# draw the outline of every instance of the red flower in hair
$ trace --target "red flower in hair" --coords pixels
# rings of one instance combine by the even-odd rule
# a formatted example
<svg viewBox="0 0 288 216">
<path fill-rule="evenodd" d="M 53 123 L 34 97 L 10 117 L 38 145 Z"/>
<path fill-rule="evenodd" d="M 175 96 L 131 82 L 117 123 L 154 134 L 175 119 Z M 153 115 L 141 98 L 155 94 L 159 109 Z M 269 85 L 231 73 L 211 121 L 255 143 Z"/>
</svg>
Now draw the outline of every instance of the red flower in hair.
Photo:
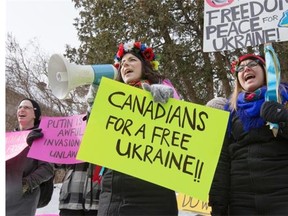
<svg viewBox="0 0 288 216">
<path fill-rule="evenodd" d="M 118 50 L 117 54 L 115 55 L 119 58 L 122 58 L 124 54 L 124 48 L 123 44 L 120 44 Z"/>
<path fill-rule="evenodd" d="M 140 54 L 145 61 L 149 61 L 151 64 L 153 70 L 157 71 L 158 69 L 159 64 L 158 60 L 157 60 L 152 48 L 147 46 L 139 41 L 135 42 L 134 40 L 123 44 L 121 43 L 118 48 L 118 50 L 115 56 L 114 57 L 114 64 L 115 68 L 119 69 L 120 65 L 120 63 L 124 55 L 129 52 L 137 54 Z"/>
<path fill-rule="evenodd" d="M 118 63 L 117 61 L 115 64 L 114 62 L 114 67 L 117 69 L 119 69 L 120 65 L 119 61 Z"/>
<path fill-rule="evenodd" d="M 141 42 L 137 41 L 139 42 L 135 42 L 134 45 L 135 48 L 140 49 L 141 47 Z"/>
<path fill-rule="evenodd" d="M 153 60 L 155 56 L 153 52 L 152 48 L 149 47 L 143 51 L 143 55 L 146 60 L 151 61 Z"/>
</svg>

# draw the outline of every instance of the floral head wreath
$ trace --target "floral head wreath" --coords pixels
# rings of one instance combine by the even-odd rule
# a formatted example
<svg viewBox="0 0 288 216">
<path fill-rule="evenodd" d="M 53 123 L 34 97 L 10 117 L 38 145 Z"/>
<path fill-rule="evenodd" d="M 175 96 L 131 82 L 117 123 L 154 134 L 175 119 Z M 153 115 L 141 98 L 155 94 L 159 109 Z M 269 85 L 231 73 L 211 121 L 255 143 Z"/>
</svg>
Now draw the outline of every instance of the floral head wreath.
<svg viewBox="0 0 288 216">
<path fill-rule="evenodd" d="M 230 70 L 233 75 L 237 75 L 237 73 L 234 73 L 238 70 L 237 69 L 242 61 L 249 59 L 255 59 L 259 60 L 260 63 L 264 66 L 265 66 L 265 62 L 264 58 L 258 55 L 252 54 L 248 54 L 241 56 L 237 59 L 232 61 L 231 63 L 231 67 Z"/>
<path fill-rule="evenodd" d="M 150 62 L 154 71 L 156 71 L 158 70 L 159 62 L 155 59 L 157 58 L 153 51 L 154 50 L 150 47 L 147 47 L 146 44 L 144 44 L 138 41 L 137 42 L 133 41 L 131 41 L 123 44 L 121 43 L 118 48 L 118 50 L 115 56 L 114 61 L 114 68 L 115 66 L 118 70 L 119 69 L 121 60 L 125 54 L 130 52 L 138 54 L 145 60 Z"/>
</svg>

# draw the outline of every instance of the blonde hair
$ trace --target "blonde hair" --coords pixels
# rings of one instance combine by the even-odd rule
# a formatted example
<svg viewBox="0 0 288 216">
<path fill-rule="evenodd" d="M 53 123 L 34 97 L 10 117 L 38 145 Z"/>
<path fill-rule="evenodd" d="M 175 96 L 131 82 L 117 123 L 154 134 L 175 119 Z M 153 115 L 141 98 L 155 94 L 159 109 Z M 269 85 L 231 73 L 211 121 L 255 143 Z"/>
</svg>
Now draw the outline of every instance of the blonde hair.
<svg viewBox="0 0 288 216">
<path fill-rule="evenodd" d="M 235 79 L 235 87 L 230 99 L 229 104 L 230 104 L 229 107 L 232 111 L 237 111 L 237 100 L 239 93 L 243 91 L 243 90 L 238 80 L 239 79 Z M 280 103 L 282 102 L 281 97 L 281 91 L 287 92 L 287 91 L 284 85 L 281 83 L 279 86 L 279 92 L 278 90 L 279 95 Z M 263 86 L 267 85 L 266 81 L 265 84 Z"/>
<path fill-rule="evenodd" d="M 230 105 L 229 107 L 232 111 L 236 111 L 237 109 L 237 100 L 239 93 L 243 91 L 243 90 L 237 78 L 235 80 L 235 87 L 230 99 L 230 103 L 229 101 Z"/>
</svg>

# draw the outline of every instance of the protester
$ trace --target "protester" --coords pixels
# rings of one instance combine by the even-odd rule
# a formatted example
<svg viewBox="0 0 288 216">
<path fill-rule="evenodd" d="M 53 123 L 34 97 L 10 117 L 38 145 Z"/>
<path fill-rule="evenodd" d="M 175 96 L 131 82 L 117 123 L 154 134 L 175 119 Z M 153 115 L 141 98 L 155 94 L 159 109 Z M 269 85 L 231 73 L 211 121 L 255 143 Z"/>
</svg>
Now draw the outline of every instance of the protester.
<svg viewBox="0 0 288 216">
<path fill-rule="evenodd" d="M 99 189 L 99 185 L 97 181 L 93 181 L 93 174 L 95 166 L 88 163 L 80 163 L 74 164 L 64 165 L 66 172 L 62 185 L 60 192 L 59 200 L 59 204 L 60 216 L 81 216 L 92 215 L 96 216 L 98 211 Z"/>
<path fill-rule="evenodd" d="M 99 196 L 99 182 L 93 180 L 93 174 L 95 165 L 84 162 L 83 163 L 71 164 L 57 164 L 55 165 L 57 169 L 61 168 L 65 169 L 65 174 L 62 185 L 60 190 L 59 199 L 59 216 L 76 216 L 97 215 L 98 204 Z M 41 129 L 33 130 L 33 136 L 27 136 L 30 143 L 39 138 L 43 137 L 43 133 Z M 88 120 L 87 115 L 86 115 L 83 120 L 84 121 Z"/>
<path fill-rule="evenodd" d="M 13 158 L 6 161 L 6 216 L 14 216 L 18 215 L 33 216 L 35 215 L 40 195 L 40 190 L 39 185 L 54 176 L 54 168 L 52 164 L 27 157 L 30 146 L 27 146 L 22 152 Z M 17 112 L 18 126 L 14 131 L 32 130 L 39 127 L 41 113 L 40 106 L 33 99 L 24 98 L 19 104 Z M 33 130 L 28 136 L 27 139 L 28 144 L 31 145 L 32 143 L 29 138 L 34 136 Z"/>
<path fill-rule="evenodd" d="M 119 215 L 123 216 L 128 215 L 166 215 L 178 215 L 176 196 L 175 192 L 171 190 L 149 182 L 109 169 L 105 169 L 102 179 L 101 190 L 99 202 L 98 216 L 115 215 Z M 169 80 L 160 75 L 158 71 L 158 62 L 152 48 L 140 42 L 131 41 L 127 43 L 119 45 L 119 48 L 114 60 L 115 60 L 114 66 L 118 69 L 118 75 L 116 79 L 119 81 L 138 88 L 144 88 L 152 93 L 154 101 L 157 102 L 166 103 L 170 97 L 180 98 Z M 87 100 L 90 105 L 89 111 L 93 104 L 95 95 L 94 86 L 91 85 Z"/>
<path fill-rule="evenodd" d="M 82 162 L 84 163 L 62 165 L 58 166 L 65 169 L 65 174 L 63 182 L 60 190 L 59 201 L 59 215 L 62 216 L 96 216 L 98 213 L 100 186 L 99 184 L 101 179 L 95 172 L 97 166 L 86 162 Z M 84 116 L 83 121 L 88 121 L 90 112 L 87 112 L 87 116 Z M 94 94 L 96 93 L 97 87 L 94 87 Z"/>
<path fill-rule="evenodd" d="M 263 57 L 252 54 L 247 54 L 242 56 L 236 61 L 232 63 L 231 70 L 235 75 L 235 86 L 234 91 L 225 109 L 230 112 L 230 119 L 228 125 L 227 138 L 224 143 L 218 165 L 211 188 L 209 196 L 209 204 L 212 208 L 212 215 L 278 215 L 288 215 L 288 128 L 288 113 L 287 109 L 288 99 L 288 83 L 281 83 L 279 87 L 279 95 L 281 99 L 279 103 L 272 101 L 265 102 L 265 94 L 267 91 L 267 85 L 265 69 L 265 61 Z M 267 122 L 276 123 L 279 127 L 277 137 L 275 137 Z"/>
</svg>

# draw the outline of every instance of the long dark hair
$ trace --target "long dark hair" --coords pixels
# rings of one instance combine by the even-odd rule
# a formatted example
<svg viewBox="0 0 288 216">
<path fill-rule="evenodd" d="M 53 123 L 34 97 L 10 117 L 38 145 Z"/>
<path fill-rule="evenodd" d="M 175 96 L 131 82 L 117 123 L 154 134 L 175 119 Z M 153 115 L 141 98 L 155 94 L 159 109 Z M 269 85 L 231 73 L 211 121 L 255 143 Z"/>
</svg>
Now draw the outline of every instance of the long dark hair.
<svg viewBox="0 0 288 216">
<path fill-rule="evenodd" d="M 165 77 L 158 72 L 153 70 L 150 61 L 144 60 L 141 55 L 138 54 L 134 52 L 128 52 L 138 58 L 141 61 L 142 65 L 142 77 L 140 77 L 144 80 L 148 80 L 151 84 L 155 84 L 159 83 L 165 79 Z M 116 79 L 117 80 L 121 82 L 124 82 L 121 75 L 121 64 L 118 69 L 118 71 Z"/>
</svg>

